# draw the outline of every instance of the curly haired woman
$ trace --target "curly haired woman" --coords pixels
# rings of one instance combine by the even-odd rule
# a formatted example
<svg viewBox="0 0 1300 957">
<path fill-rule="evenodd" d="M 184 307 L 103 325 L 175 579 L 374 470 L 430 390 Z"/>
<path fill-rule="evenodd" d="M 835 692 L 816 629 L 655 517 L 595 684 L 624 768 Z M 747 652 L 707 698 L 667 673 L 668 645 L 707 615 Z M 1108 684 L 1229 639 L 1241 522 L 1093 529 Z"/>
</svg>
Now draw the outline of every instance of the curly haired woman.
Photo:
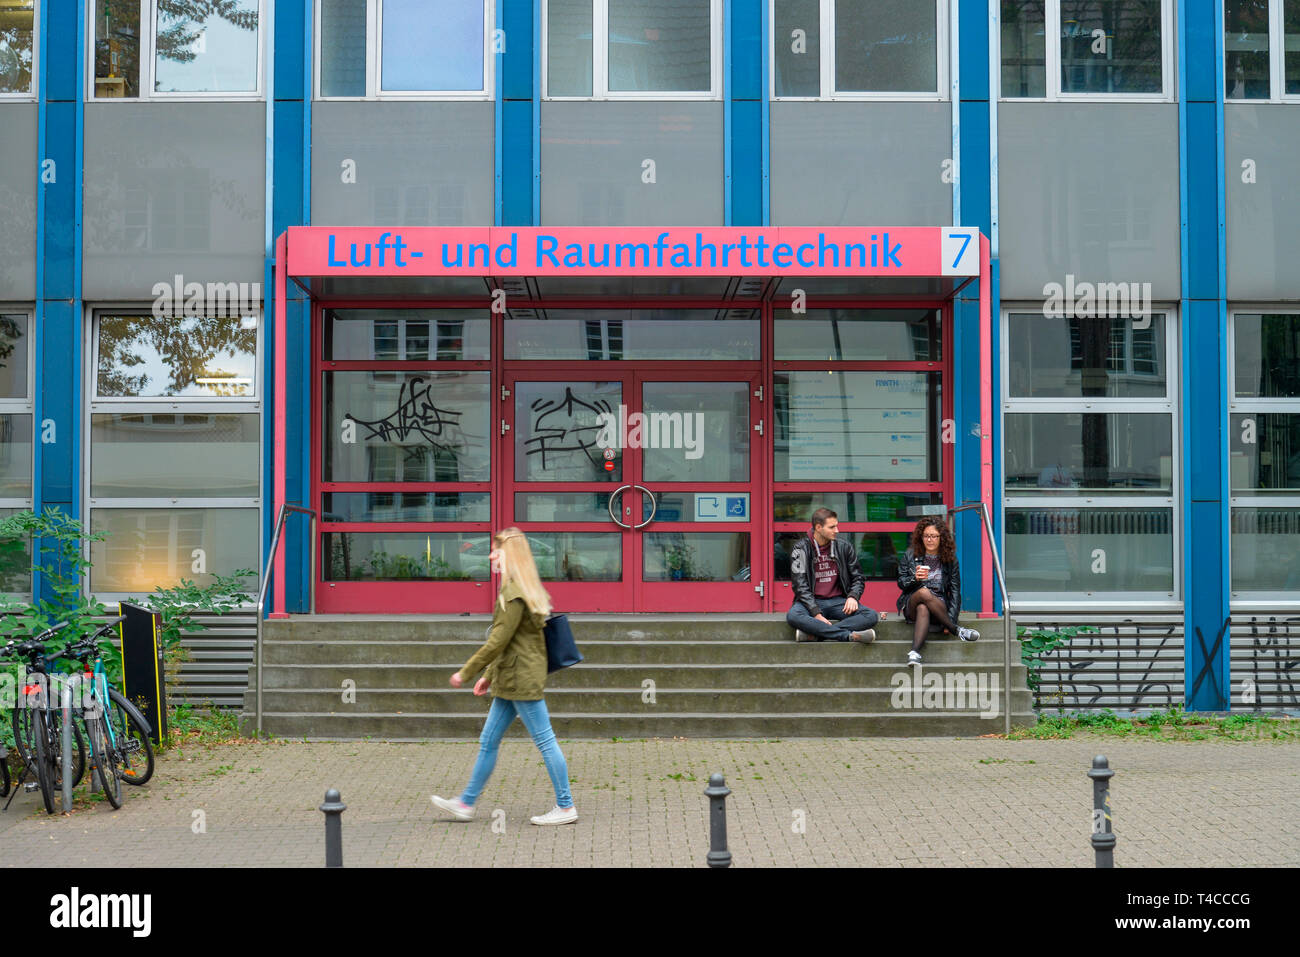
<svg viewBox="0 0 1300 957">
<path fill-rule="evenodd" d="M 921 649 L 931 629 L 954 633 L 963 641 L 976 641 L 980 632 L 957 625 L 961 601 L 960 576 L 953 533 L 942 520 L 934 517 L 926 517 L 919 520 L 912 533 L 909 547 L 899 564 L 898 583 L 901 592 L 896 606 L 906 620 L 914 624 L 913 648 L 908 652 L 908 663 L 915 666 L 921 663 Z"/>
</svg>

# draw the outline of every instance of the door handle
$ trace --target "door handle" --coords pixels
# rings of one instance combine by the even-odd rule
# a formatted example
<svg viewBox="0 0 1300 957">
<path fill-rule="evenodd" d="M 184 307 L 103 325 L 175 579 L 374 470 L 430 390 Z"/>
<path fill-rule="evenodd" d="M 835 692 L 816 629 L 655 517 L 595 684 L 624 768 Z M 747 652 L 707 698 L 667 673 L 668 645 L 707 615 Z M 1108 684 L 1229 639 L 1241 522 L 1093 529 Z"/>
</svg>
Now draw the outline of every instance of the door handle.
<svg viewBox="0 0 1300 957">
<path fill-rule="evenodd" d="M 625 484 L 616 489 L 610 496 L 608 502 L 608 511 L 612 520 L 623 529 L 631 530 L 633 526 L 621 521 L 616 514 L 614 507 L 615 501 L 626 490 L 638 487 L 631 484 Z"/>
<path fill-rule="evenodd" d="M 633 485 L 632 487 L 645 493 L 649 498 L 651 505 L 651 512 L 649 517 L 639 524 L 632 526 L 635 529 L 640 529 L 651 523 L 654 519 L 657 512 L 657 500 L 651 491 L 646 487 L 639 485 Z"/>
</svg>

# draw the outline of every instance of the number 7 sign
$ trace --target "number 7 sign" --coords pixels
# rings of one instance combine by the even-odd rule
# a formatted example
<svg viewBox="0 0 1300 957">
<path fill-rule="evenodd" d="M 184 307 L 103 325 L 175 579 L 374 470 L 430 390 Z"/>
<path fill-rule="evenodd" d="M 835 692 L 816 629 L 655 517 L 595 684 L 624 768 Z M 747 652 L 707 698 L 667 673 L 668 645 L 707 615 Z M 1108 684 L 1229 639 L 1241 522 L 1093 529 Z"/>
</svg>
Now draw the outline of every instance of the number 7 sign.
<svg viewBox="0 0 1300 957">
<path fill-rule="evenodd" d="M 980 267 L 980 246 L 978 229 L 971 227 L 944 227 L 941 231 L 941 275 L 950 276 L 978 276 Z"/>
</svg>

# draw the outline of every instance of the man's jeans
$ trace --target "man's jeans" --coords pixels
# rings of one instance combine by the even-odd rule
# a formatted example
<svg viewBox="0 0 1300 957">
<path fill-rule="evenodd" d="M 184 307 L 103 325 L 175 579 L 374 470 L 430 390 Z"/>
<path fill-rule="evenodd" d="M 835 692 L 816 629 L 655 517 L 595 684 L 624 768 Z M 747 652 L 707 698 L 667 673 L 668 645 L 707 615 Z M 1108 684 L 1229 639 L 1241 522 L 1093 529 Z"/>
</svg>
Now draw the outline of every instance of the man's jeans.
<svg viewBox="0 0 1300 957">
<path fill-rule="evenodd" d="M 573 807 L 566 762 L 554 735 L 544 700 L 509 700 L 494 696 L 480 739 L 480 750 L 469 783 L 460 797 L 462 803 L 473 807 L 495 766 L 501 740 L 517 713 L 520 717 L 542 756 L 556 794 L 556 805 L 562 808 Z"/>
<path fill-rule="evenodd" d="M 860 632 L 873 627 L 879 620 L 878 613 L 860 604 L 853 614 L 845 616 L 843 609 L 845 600 L 842 596 L 827 599 L 815 598 L 823 616 L 830 620 L 833 624 L 824 623 L 809 613 L 801 601 L 796 600 L 786 615 L 786 621 L 792 627 L 823 640 L 849 641 L 853 632 Z"/>
</svg>

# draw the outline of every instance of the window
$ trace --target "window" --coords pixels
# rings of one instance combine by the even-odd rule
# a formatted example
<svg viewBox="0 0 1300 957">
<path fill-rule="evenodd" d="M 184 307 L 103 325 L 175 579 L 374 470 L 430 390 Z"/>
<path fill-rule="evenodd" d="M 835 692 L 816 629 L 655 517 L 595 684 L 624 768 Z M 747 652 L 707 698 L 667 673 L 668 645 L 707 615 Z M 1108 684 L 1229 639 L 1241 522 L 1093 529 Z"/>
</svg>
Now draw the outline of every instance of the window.
<svg viewBox="0 0 1300 957">
<path fill-rule="evenodd" d="M 218 574 L 259 567 L 260 395 L 257 316 L 161 318 L 148 314 L 113 312 L 95 315 L 89 423 L 88 503 L 90 529 L 109 533 L 106 540 L 92 544 L 91 590 L 97 593 L 139 593 L 186 578 L 206 585 Z"/>
<path fill-rule="evenodd" d="M 722 4 L 719 0 L 548 0 L 544 6 L 545 95 L 549 98 L 717 98 L 721 92 L 721 26 Z"/>
<path fill-rule="evenodd" d="M 32 352 L 29 347 L 30 314 L 0 308 L 0 519 L 33 507 L 33 411 L 31 383 Z M 9 543 L 0 552 L 0 595 L 27 597 L 31 593 L 30 553 Z"/>
<path fill-rule="evenodd" d="M 1008 590 L 1019 604 L 1113 601 L 1121 604 L 1171 602 L 1178 594 L 1176 471 L 1178 444 L 1174 412 L 1176 349 L 1171 316 L 1144 308 L 1142 315 L 1073 318 L 1063 309 L 1055 317 L 1038 312 L 1012 311 L 1006 315 L 1003 402 L 1006 573 Z"/>
<path fill-rule="evenodd" d="M 1229 424 L 1229 480 L 1231 491 L 1231 595 L 1269 604 L 1300 601 L 1300 313 L 1274 312 L 1236 312 L 1232 318 L 1231 394 Z"/>
<path fill-rule="evenodd" d="M 495 4 L 479 0 L 317 0 L 317 96 L 323 98 L 357 98 L 387 96 L 431 96 L 480 100 L 491 96 L 492 18 Z"/>
<path fill-rule="evenodd" d="M 137 98 L 183 94 L 227 97 L 256 96 L 261 92 L 262 11 L 261 0 L 225 0 L 221 3 L 174 3 L 161 0 L 95 0 L 87 5 L 94 19 L 90 39 L 93 46 L 93 96 L 98 99 Z"/>
<path fill-rule="evenodd" d="M 11 94 L 30 97 L 35 91 L 35 52 L 38 48 L 36 29 L 38 22 L 34 0 L 9 0 L 0 4 L 0 96 Z"/>
<path fill-rule="evenodd" d="M 913 0 L 772 0 L 772 98 L 864 98 L 868 97 L 934 99 L 943 98 L 946 84 L 946 2 Z"/>
<path fill-rule="evenodd" d="M 1225 98 L 1230 99 L 1281 99 L 1300 96 L 1300 0 L 1225 0 L 1224 8 Z"/>
<path fill-rule="evenodd" d="M 1172 55 L 1173 24 L 1170 0 L 1001 0 L 1001 94 L 1003 98 L 1061 99 L 1076 98 L 1173 98 Z"/>
</svg>

